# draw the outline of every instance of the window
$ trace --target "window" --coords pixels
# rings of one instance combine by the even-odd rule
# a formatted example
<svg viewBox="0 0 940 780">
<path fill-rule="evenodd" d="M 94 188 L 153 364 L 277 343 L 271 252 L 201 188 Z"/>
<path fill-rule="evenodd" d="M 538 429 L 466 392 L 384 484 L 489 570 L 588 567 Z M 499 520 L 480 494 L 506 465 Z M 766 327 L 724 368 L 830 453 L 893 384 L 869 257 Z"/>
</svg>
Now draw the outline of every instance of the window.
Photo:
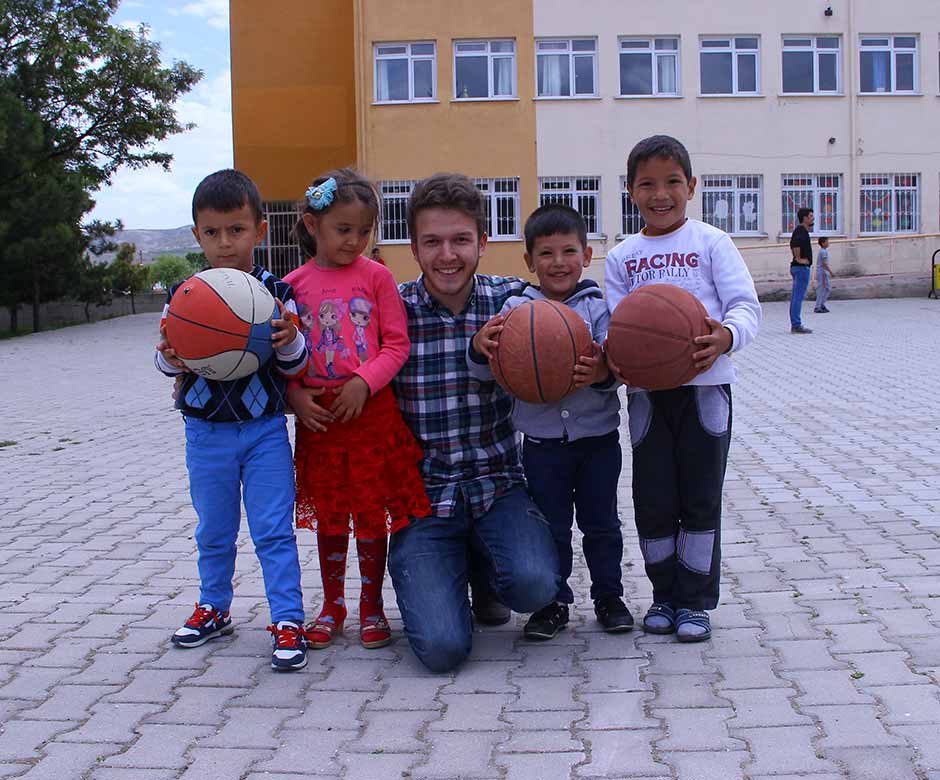
<svg viewBox="0 0 940 780">
<path fill-rule="evenodd" d="M 392 180 L 390 181 L 380 181 L 378 185 L 381 193 L 381 218 L 379 222 L 379 240 L 384 243 L 402 243 L 410 241 L 407 219 L 407 205 L 416 180 Z"/>
<path fill-rule="evenodd" d="M 474 183 L 483 194 L 486 201 L 487 219 L 486 233 L 491 239 L 510 238 L 519 238 L 519 219 L 520 207 L 518 178 L 497 178 L 495 179 L 475 179 Z"/>
<path fill-rule="evenodd" d="M 600 235 L 600 177 L 539 177 L 539 204 L 560 203 L 576 209 L 584 218 L 588 234 L 594 236 Z"/>
<path fill-rule="evenodd" d="M 436 46 L 432 41 L 422 43 L 378 44 L 374 46 L 375 69 L 375 102 L 417 102 L 434 100 L 436 96 Z"/>
<path fill-rule="evenodd" d="M 840 38 L 832 36 L 810 36 L 808 37 L 784 37 L 782 59 L 783 81 L 782 92 L 792 94 L 836 94 L 841 91 L 840 74 Z"/>
<path fill-rule="evenodd" d="M 892 93 L 914 93 L 918 90 L 917 69 L 917 36 L 891 36 L 869 37 L 861 37 L 860 66 L 860 92 L 869 94 Z"/>
<path fill-rule="evenodd" d="M 540 40 L 536 42 L 537 93 L 539 97 L 575 97 L 596 95 L 596 39 L 572 39 L 570 40 Z"/>
<path fill-rule="evenodd" d="M 706 95 L 713 94 L 754 95 L 759 93 L 759 37 L 735 37 L 733 38 L 702 38 L 700 45 L 701 93 Z"/>
<path fill-rule="evenodd" d="M 264 201 L 262 205 L 263 218 L 268 224 L 268 230 L 264 240 L 254 251 L 254 262 L 281 278 L 291 271 L 301 266 L 305 260 L 292 231 L 301 216 L 300 205 L 294 201 Z"/>
<path fill-rule="evenodd" d="M 679 68 L 678 64 L 679 48 L 679 39 L 673 37 L 649 39 L 620 39 L 620 96 L 634 96 L 679 95 Z"/>
<path fill-rule="evenodd" d="M 843 232 L 841 217 L 842 205 L 841 174 L 784 174 L 782 178 L 781 199 L 781 232 L 785 235 L 791 234 L 797 224 L 796 215 L 799 209 L 805 207 L 813 209 L 815 218 L 814 234 L 839 234 Z"/>
<path fill-rule="evenodd" d="M 463 41 L 455 42 L 455 99 L 487 99 L 516 97 L 515 44 L 513 40 L 494 40 L 492 41 Z"/>
<path fill-rule="evenodd" d="M 627 190 L 626 180 L 626 176 L 620 176 L 621 192 L 621 216 L 622 220 L 621 229 L 621 235 L 628 235 L 639 233 L 645 226 L 645 222 L 638 208 L 634 203 Z"/>
<path fill-rule="evenodd" d="M 761 229 L 762 220 L 761 175 L 703 175 L 702 182 L 703 221 L 730 234 L 758 234 Z"/>
<path fill-rule="evenodd" d="M 920 220 L 919 185 L 919 175 L 912 173 L 904 174 L 862 174 L 860 193 L 860 220 L 859 233 L 917 232 Z"/>
</svg>

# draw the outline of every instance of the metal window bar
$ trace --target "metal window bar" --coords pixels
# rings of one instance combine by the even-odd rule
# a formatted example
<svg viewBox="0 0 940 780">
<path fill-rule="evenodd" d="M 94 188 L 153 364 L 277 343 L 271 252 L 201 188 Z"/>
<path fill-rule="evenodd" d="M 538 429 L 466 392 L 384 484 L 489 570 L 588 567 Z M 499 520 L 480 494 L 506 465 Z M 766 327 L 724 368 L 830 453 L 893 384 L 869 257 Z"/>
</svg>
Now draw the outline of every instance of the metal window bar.
<svg viewBox="0 0 940 780">
<path fill-rule="evenodd" d="M 407 219 L 407 205 L 416 180 L 389 180 L 379 182 L 379 187 L 382 198 L 382 212 L 379 224 L 379 241 L 385 243 L 402 243 L 410 241 Z"/>
<path fill-rule="evenodd" d="M 549 203 L 561 203 L 578 210 L 585 222 L 588 235 L 600 235 L 599 213 L 600 177 L 539 177 L 540 194 L 540 205 L 545 205 Z"/>
<path fill-rule="evenodd" d="M 813 233 L 822 235 L 839 233 L 841 229 L 841 194 L 842 186 L 840 174 L 785 174 L 782 178 L 781 201 L 781 233 L 786 234 L 791 233 L 796 227 L 796 214 L 800 208 L 807 207 L 814 210 L 816 219 Z"/>
<path fill-rule="evenodd" d="M 268 231 L 264 241 L 254 249 L 254 262 L 266 268 L 277 277 L 282 278 L 288 273 L 302 265 L 305 259 L 293 234 L 294 226 L 301 216 L 301 207 L 296 201 L 264 201 L 262 205 L 263 218 L 268 222 Z"/>
<path fill-rule="evenodd" d="M 517 238 L 519 234 L 519 221 L 518 217 L 520 209 L 519 190 L 519 178 L 473 179 L 475 185 L 483 194 L 486 201 L 487 213 L 487 234 L 493 238 Z"/>
<path fill-rule="evenodd" d="M 626 176 L 620 176 L 621 194 L 621 231 L 622 235 L 630 235 L 638 233 L 645 227 L 645 221 L 629 194 L 626 187 Z"/>
<path fill-rule="evenodd" d="M 919 174 L 910 173 L 896 174 L 861 174 L 859 214 L 859 233 L 869 233 L 917 232 L 920 219 Z"/>
</svg>

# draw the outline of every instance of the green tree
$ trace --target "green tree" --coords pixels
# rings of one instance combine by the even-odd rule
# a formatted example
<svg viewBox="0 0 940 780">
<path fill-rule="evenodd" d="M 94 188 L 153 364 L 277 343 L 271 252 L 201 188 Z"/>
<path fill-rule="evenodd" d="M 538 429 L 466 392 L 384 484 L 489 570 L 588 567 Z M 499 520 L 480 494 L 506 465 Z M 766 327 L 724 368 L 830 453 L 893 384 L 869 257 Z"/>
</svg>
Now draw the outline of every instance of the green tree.
<svg viewBox="0 0 940 780">
<path fill-rule="evenodd" d="M 155 259 L 148 269 L 150 274 L 150 282 L 158 284 L 166 290 L 176 283 L 188 278 L 201 269 L 201 266 L 196 266 L 187 258 L 174 255 L 161 255 Z"/>
<path fill-rule="evenodd" d="M 190 252 L 186 253 L 185 257 L 192 265 L 196 273 L 210 267 L 204 252 L 199 252 Z"/>
<path fill-rule="evenodd" d="M 191 127 L 178 121 L 174 104 L 203 74 L 182 61 L 165 68 L 161 62 L 159 45 L 149 40 L 145 26 L 131 32 L 109 23 L 119 0 L 0 0 L 0 302 L 14 313 L 19 303 L 32 302 L 34 328 L 39 329 L 39 302 L 56 296 L 58 280 L 78 274 L 83 247 L 81 218 L 94 204 L 88 194 L 106 184 L 119 167 L 141 168 L 155 163 L 168 170 L 173 157 L 156 144 Z M 73 196 L 63 209 L 61 197 L 43 200 L 60 187 Z M 30 215 L 26 204 L 39 209 Z"/>
<path fill-rule="evenodd" d="M 91 322 L 91 306 L 101 307 L 109 305 L 112 301 L 112 282 L 110 276 L 110 269 L 108 265 L 96 262 L 87 253 L 80 262 L 78 270 L 78 278 L 73 290 L 74 295 L 83 305 L 86 322 Z"/>
<path fill-rule="evenodd" d="M 116 294 L 130 296 L 132 312 L 136 314 L 135 296 L 150 288 L 150 279 L 149 270 L 135 259 L 136 248 L 134 244 L 128 243 L 122 243 L 119 247 L 117 256 L 110 266 L 109 271 L 112 289 Z"/>
</svg>

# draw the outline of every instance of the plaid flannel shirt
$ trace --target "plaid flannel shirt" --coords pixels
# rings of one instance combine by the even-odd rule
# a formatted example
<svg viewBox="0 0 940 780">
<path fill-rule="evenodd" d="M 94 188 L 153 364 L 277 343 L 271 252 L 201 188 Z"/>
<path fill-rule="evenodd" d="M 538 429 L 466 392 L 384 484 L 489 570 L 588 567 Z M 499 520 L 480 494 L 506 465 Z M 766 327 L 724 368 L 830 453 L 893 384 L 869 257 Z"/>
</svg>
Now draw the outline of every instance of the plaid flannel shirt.
<svg viewBox="0 0 940 780">
<path fill-rule="evenodd" d="M 468 344 L 479 328 L 500 311 L 508 297 L 519 294 L 527 283 L 522 279 L 476 274 L 474 286 L 463 312 L 455 315 L 432 299 L 420 276 L 417 281 L 402 283 L 399 288 L 407 311 L 412 353 L 393 383 L 404 420 L 423 448 L 424 456 L 420 466 L 435 516 L 452 517 L 459 498 L 463 498 L 472 518 L 478 518 L 489 510 L 495 499 L 513 487 L 524 484 L 517 437 L 511 422 L 512 400 L 494 381 L 480 381 L 470 376 L 466 362 Z"/>
</svg>

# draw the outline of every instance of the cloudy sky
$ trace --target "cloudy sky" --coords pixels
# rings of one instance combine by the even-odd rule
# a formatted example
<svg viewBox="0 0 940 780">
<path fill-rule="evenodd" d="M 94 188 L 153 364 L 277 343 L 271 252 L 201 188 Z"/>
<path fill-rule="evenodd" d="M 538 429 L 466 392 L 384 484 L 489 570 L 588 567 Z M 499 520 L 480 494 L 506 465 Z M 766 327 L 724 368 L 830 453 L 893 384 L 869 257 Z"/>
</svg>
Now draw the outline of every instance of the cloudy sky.
<svg viewBox="0 0 940 780">
<path fill-rule="evenodd" d="M 204 71 L 204 78 L 178 102 L 177 113 L 180 121 L 196 123 L 196 129 L 167 139 L 160 147 L 174 155 L 171 173 L 166 173 L 158 166 L 135 171 L 121 169 L 113 179 L 111 185 L 94 194 L 97 205 L 89 217 L 110 220 L 121 218 L 127 228 L 172 228 L 191 224 L 190 203 L 194 187 L 209 172 L 233 165 L 228 20 L 228 0 L 123 0 L 112 22 L 136 28 L 141 22 L 150 26 L 150 39 L 159 43 L 165 64 L 181 59 Z"/>
</svg>

